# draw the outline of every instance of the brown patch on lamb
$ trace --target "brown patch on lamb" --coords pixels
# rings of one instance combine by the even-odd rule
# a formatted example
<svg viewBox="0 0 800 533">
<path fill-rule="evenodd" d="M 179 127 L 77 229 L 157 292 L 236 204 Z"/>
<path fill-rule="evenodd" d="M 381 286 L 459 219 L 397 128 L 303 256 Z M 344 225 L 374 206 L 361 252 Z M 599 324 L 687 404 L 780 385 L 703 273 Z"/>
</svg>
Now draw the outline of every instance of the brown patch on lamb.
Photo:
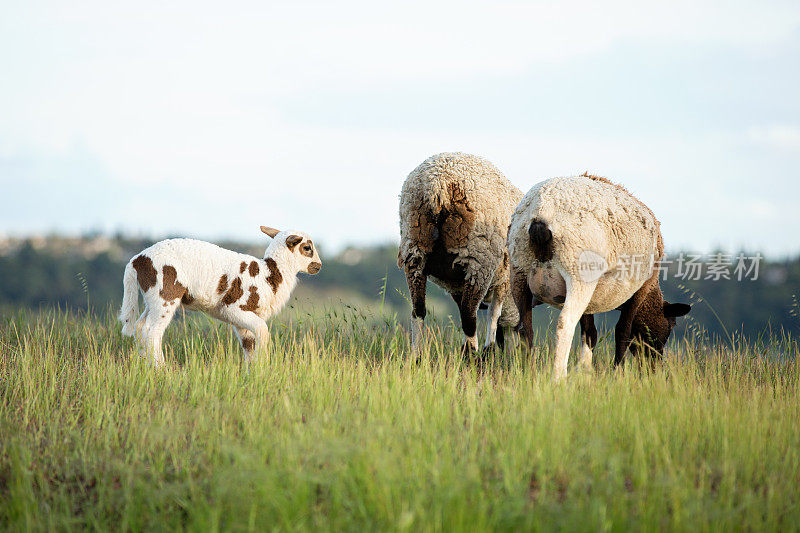
<svg viewBox="0 0 800 533">
<path fill-rule="evenodd" d="M 177 271 L 172 265 L 164 265 L 162 269 L 163 276 L 162 287 L 159 293 L 162 298 L 167 301 L 171 301 L 183 297 L 187 290 L 181 283 L 177 281 Z"/>
<path fill-rule="evenodd" d="M 247 267 L 247 263 L 244 261 L 242 261 L 240 265 L 240 274 L 244 273 Z"/>
<path fill-rule="evenodd" d="M 148 290 L 156 285 L 157 277 L 157 272 L 153 265 L 152 259 L 145 255 L 138 255 L 131 263 L 137 274 L 137 281 L 143 292 L 147 292 Z"/>
<path fill-rule="evenodd" d="M 248 270 L 249 274 L 253 277 L 257 276 L 260 270 L 257 262 L 254 259 L 249 265 Z"/>
<path fill-rule="evenodd" d="M 466 245 L 470 234 L 474 226 L 476 215 L 466 195 L 461 187 L 459 183 L 448 183 L 448 194 L 450 201 L 448 208 L 441 211 L 445 216 L 441 228 L 441 233 L 444 246 L 449 250 Z"/>
<path fill-rule="evenodd" d="M 310 258 L 313 257 L 313 243 L 310 239 L 306 244 L 308 245 L 308 249 L 306 249 L 306 246 L 301 247 L 301 254 L 305 256 Z"/>
<path fill-rule="evenodd" d="M 242 289 L 242 283 L 241 278 L 237 277 L 231 282 L 230 287 L 223 297 L 221 302 L 225 305 L 231 305 L 240 299 L 244 293 Z"/>
<path fill-rule="evenodd" d="M 279 287 L 283 280 L 283 277 L 279 269 L 277 264 L 273 258 L 267 258 L 266 261 L 267 266 L 270 271 L 270 275 L 267 277 L 267 281 L 272 288 L 274 294 L 276 293 Z"/>
<path fill-rule="evenodd" d="M 293 252 L 295 247 L 304 239 L 300 236 L 296 235 L 290 235 L 286 240 L 286 245 L 289 250 Z"/>
<path fill-rule="evenodd" d="M 191 305 L 195 300 L 195 298 L 191 296 L 187 290 L 184 294 L 181 299 L 181 303 L 185 305 Z"/>
<path fill-rule="evenodd" d="M 241 342 L 242 346 L 245 351 L 252 351 L 255 345 L 255 341 L 253 338 L 249 337 L 245 337 L 241 339 Z"/>
<path fill-rule="evenodd" d="M 228 279 L 227 274 L 223 274 L 220 278 L 217 287 L 217 292 L 220 294 L 224 294 L 228 287 Z"/>
<path fill-rule="evenodd" d="M 249 286 L 249 295 L 247 300 L 245 304 L 239 306 L 243 311 L 250 311 L 254 312 L 258 309 L 259 297 L 256 286 Z"/>
</svg>

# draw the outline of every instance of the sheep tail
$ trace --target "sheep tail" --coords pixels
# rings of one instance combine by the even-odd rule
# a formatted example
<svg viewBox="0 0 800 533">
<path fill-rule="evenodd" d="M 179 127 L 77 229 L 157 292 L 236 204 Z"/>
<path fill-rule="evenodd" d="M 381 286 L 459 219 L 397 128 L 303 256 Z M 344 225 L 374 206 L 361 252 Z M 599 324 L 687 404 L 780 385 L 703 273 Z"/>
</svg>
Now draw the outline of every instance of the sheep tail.
<svg viewBox="0 0 800 533">
<path fill-rule="evenodd" d="M 542 263 L 550 261 L 553 256 L 553 235 L 546 222 L 539 219 L 534 218 L 529 227 L 529 235 L 533 252 L 537 260 Z"/>
<path fill-rule="evenodd" d="M 123 277 L 123 287 L 124 289 L 123 300 L 119 316 L 119 319 L 122 324 L 122 334 L 126 336 L 133 336 L 135 332 L 135 324 L 138 313 L 138 288 L 137 275 L 130 261 L 126 266 Z"/>
</svg>

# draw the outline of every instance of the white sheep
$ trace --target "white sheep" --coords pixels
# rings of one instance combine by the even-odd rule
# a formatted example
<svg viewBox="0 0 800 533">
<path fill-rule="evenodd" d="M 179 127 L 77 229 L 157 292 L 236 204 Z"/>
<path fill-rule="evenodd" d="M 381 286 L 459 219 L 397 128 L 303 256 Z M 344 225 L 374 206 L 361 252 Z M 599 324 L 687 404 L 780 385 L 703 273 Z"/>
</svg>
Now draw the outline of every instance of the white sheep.
<svg viewBox="0 0 800 533">
<path fill-rule="evenodd" d="M 158 242 L 136 255 L 126 266 L 123 279 L 124 293 L 119 319 L 123 325 L 122 334 L 136 337 L 138 345 L 143 345 L 151 355 L 156 366 L 163 364 L 162 336 L 180 305 L 188 309 L 202 311 L 233 326 L 248 360 L 256 345 L 260 351 L 265 350 L 268 339 L 268 330 L 265 320 L 278 312 L 288 300 L 296 282 L 296 275 L 301 272 L 316 274 L 321 268 L 321 262 L 315 246 L 306 233 L 295 231 L 282 231 L 262 226 L 261 231 L 273 238 L 262 259 L 228 250 L 207 242 L 189 239 L 169 239 Z M 137 321 L 139 289 L 143 295 L 146 308 Z"/>
<path fill-rule="evenodd" d="M 511 261 L 512 291 L 520 316 L 522 334 L 530 348 L 532 341 L 531 309 L 540 303 L 547 303 L 561 308 L 557 325 L 554 376 L 560 378 L 566 375 L 568 357 L 575 326 L 580 322 L 582 331 L 582 350 L 579 364 L 590 367 L 597 335 L 592 314 L 618 309 L 622 311 L 615 329 L 615 364 L 621 363 L 634 337 L 640 340 L 634 346 L 635 354 L 642 345 L 649 346 L 648 353 L 661 354 L 677 317 L 689 313 L 690 305 L 665 303 L 659 285 L 659 263 L 663 256 L 663 244 L 659 222 L 648 207 L 623 188 L 603 178 L 585 174 L 581 176 L 549 179 L 536 185 L 527 193 L 514 212 L 508 238 Z"/>
<path fill-rule="evenodd" d="M 484 299 L 489 303 L 489 317 L 487 324 L 486 348 L 496 341 L 502 347 L 504 331 L 496 326 L 516 326 L 518 322 L 517 312 L 510 295 L 506 238 L 511 215 L 522 195 L 492 163 L 477 156 L 461 153 L 442 153 L 428 158 L 409 174 L 402 187 L 399 212 L 401 240 L 397 265 L 405 271 L 412 302 L 412 347 L 418 351 L 425 317 L 426 280 L 428 276 L 451 295 L 459 307 L 462 326 L 466 339 L 464 346 L 465 353 L 478 348 L 476 329 L 477 310 Z"/>
</svg>

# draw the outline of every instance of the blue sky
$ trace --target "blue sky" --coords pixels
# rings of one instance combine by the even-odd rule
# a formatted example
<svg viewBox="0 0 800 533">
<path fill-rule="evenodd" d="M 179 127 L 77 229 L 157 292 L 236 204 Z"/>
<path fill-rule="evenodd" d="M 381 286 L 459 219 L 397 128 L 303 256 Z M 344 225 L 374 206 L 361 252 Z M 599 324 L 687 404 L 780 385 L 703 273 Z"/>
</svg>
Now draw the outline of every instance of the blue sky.
<svg viewBox="0 0 800 533">
<path fill-rule="evenodd" d="M 659 216 L 668 250 L 748 247 L 776 256 L 800 253 L 800 178 L 800 2 L 399 2 L 262 2 L 215 4 L 180 2 L 117 3 L 3 2 L 0 14 L 0 234 L 21 235 L 53 231 L 119 230 L 156 236 L 178 234 L 210 239 L 259 239 L 258 225 L 304 229 L 327 248 L 397 240 L 397 196 L 404 177 L 427 156 L 443 151 L 467 151 L 488 157 L 523 191 L 547 177 L 592 171 L 626 185 Z"/>
</svg>

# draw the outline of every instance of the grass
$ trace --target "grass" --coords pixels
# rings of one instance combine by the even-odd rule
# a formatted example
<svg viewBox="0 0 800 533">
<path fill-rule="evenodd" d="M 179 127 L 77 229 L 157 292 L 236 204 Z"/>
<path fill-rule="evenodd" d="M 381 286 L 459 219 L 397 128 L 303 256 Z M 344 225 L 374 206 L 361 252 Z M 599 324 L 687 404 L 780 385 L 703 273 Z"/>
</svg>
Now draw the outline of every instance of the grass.
<svg viewBox="0 0 800 533">
<path fill-rule="evenodd" d="M 694 339 L 673 342 L 667 364 L 653 373 L 642 373 L 631 363 L 623 373 L 609 370 L 611 342 L 603 339 L 596 349 L 596 371 L 591 375 L 574 373 L 563 383 L 550 380 L 552 338 L 542 335 L 532 356 L 511 352 L 497 357 L 484 372 L 460 362 L 458 329 L 452 324 L 435 326 L 430 347 L 418 365 L 408 359 L 408 339 L 396 319 L 344 308 L 311 315 L 289 311 L 274 323 L 271 358 L 244 369 L 230 331 L 199 316 L 179 321 L 168 330 L 165 346 L 170 368 L 155 371 L 137 355 L 130 340 L 122 338 L 112 313 L 95 318 L 52 310 L 8 315 L 0 326 L 0 530 L 82 529 L 161 530 L 579 530 L 788 530 L 800 525 L 800 374 L 797 342 L 786 337 L 720 347 Z"/>
</svg>

